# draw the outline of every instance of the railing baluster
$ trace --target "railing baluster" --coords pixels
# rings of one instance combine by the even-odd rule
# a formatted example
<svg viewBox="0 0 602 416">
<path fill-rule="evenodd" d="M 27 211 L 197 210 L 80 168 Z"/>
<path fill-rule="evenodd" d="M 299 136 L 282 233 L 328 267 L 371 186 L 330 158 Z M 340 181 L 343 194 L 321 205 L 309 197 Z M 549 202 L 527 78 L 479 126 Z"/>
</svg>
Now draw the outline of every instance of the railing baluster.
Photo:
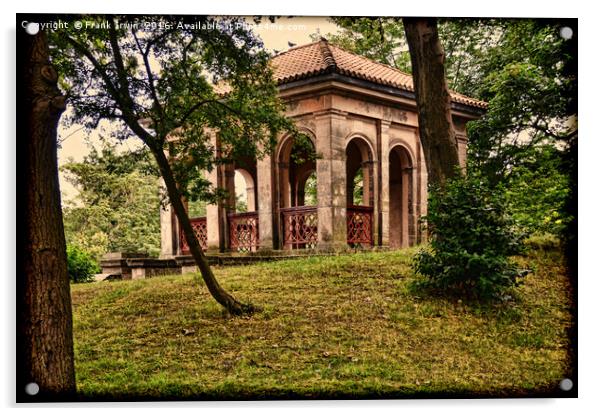
<svg viewBox="0 0 602 416">
<path fill-rule="evenodd" d="M 347 240 L 348 244 L 354 247 L 363 246 L 371 246 L 373 243 L 372 226 L 373 222 L 372 218 L 373 214 L 373 207 L 367 206 L 361 206 L 356 205 L 347 207 Z"/>
<path fill-rule="evenodd" d="M 317 208 L 303 206 L 281 209 L 280 211 L 282 216 L 283 224 L 284 244 L 285 248 L 299 249 L 308 248 L 315 248 L 317 244 Z"/>
<path fill-rule="evenodd" d="M 207 224 L 206 217 L 201 217 L 197 218 L 191 218 L 190 220 L 193 230 L 198 241 L 202 249 L 205 250 L 207 249 Z M 180 244 L 181 250 L 183 254 L 190 254 L 190 249 L 184 235 L 183 230 L 180 229 Z"/>
<path fill-rule="evenodd" d="M 245 213 L 228 214 L 230 234 L 229 232 L 231 250 L 241 252 L 253 252 L 257 250 L 259 238 L 258 216 L 257 212 L 249 212 Z"/>
</svg>

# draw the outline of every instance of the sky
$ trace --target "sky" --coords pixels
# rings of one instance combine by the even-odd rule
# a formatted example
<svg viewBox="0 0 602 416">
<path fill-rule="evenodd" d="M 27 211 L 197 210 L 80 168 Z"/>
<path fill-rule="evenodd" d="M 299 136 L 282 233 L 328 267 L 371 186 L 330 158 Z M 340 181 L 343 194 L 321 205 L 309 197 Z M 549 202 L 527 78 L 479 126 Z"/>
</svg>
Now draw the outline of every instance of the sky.
<svg viewBox="0 0 602 416">
<path fill-rule="evenodd" d="M 338 32 L 337 26 L 325 17 L 312 17 L 279 18 L 273 24 L 265 17 L 259 25 L 254 25 L 251 19 L 247 19 L 253 30 L 263 41 L 266 49 L 271 52 L 275 51 L 284 52 L 290 48 L 289 44 L 300 45 L 311 42 L 310 35 L 316 33 L 325 34 Z M 59 166 L 63 165 L 71 158 L 80 163 L 89 152 L 88 142 L 96 146 L 99 144 L 99 136 L 110 136 L 112 126 L 108 123 L 101 123 L 98 129 L 89 133 L 84 131 L 80 126 L 67 127 L 61 123 L 58 130 L 58 135 L 60 146 L 58 153 L 58 160 Z M 65 175 L 60 174 L 60 185 L 64 200 L 71 199 L 77 195 L 77 190 L 66 180 Z M 123 150 L 133 149 L 142 144 L 137 140 L 130 140 L 120 145 Z M 237 193 L 244 193 L 244 186 L 241 177 L 237 177 L 236 185 Z"/>
</svg>

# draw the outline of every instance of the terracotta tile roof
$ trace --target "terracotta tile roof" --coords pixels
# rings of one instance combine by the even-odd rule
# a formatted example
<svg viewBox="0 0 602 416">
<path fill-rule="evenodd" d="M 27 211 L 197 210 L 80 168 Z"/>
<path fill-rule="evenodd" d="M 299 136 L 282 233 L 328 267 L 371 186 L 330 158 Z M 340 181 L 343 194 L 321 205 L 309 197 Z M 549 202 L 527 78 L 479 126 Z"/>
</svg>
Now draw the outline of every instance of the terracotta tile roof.
<svg viewBox="0 0 602 416">
<path fill-rule="evenodd" d="M 413 92 L 413 81 L 412 76 L 393 67 L 376 62 L 361 56 L 347 51 L 329 43 L 325 39 L 316 42 L 292 48 L 272 58 L 272 63 L 277 84 L 283 84 L 293 81 L 307 78 L 329 72 L 335 72 L 340 74 L 373 82 L 379 84 Z M 474 107 L 487 108 L 487 103 L 451 91 L 452 101 Z"/>
</svg>

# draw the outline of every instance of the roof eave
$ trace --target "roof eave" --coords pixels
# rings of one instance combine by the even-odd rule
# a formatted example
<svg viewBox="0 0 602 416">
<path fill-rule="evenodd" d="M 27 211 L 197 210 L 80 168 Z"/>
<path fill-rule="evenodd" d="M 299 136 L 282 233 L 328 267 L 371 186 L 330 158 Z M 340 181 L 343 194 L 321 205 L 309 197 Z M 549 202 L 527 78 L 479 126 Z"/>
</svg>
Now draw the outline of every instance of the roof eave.
<svg viewBox="0 0 602 416">
<path fill-rule="evenodd" d="M 327 81 L 337 81 L 391 95 L 395 97 L 399 97 L 416 101 L 415 92 L 374 82 L 349 76 L 331 71 L 317 75 L 299 77 L 291 81 L 286 81 L 278 83 L 278 87 L 280 91 L 285 91 L 312 84 Z M 456 113 L 469 119 L 479 119 L 486 111 L 486 109 L 457 102 L 452 100 L 451 105 L 451 109 Z"/>
</svg>

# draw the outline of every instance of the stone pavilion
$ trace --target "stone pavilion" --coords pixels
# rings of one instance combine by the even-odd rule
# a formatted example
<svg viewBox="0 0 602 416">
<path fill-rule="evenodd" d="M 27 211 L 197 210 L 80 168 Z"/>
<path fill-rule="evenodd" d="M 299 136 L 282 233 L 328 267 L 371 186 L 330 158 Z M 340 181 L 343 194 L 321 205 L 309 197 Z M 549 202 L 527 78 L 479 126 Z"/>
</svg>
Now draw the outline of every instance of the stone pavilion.
<svg viewBox="0 0 602 416">
<path fill-rule="evenodd" d="M 418 117 L 411 75 L 341 49 L 324 40 L 293 48 L 274 57 L 272 61 L 280 96 L 286 106 L 286 113 L 311 140 L 317 159 L 292 157 L 302 151 L 290 136 L 282 135 L 272 153 L 258 161 L 251 158 L 215 169 L 208 175 L 214 185 L 230 190 L 230 201 L 208 206 L 205 217 L 191 219 L 201 245 L 208 253 L 229 252 L 271 252 L 275 250 L 312 249 L 330 251 L 353 247 L 408 247 L 424 239 L 418 220 L 427 210 L 427 172 L 419 136 Z M 466 122 L 479 118 L 486 110 L 486 103 L 452 92 L 452 114 L 460 163 L 466 164 Z M 188 254 L 188 248 L 170 206 L 161 210 L 161 258 L 172 258 Z M 236 195 L 246 194 L 246 212 L 236 212 Z M 236 189 L 236 183 L 245 183 L 242 190 Z M 243 178 L 235 182 L 235 175 Z"/>
</svg>

